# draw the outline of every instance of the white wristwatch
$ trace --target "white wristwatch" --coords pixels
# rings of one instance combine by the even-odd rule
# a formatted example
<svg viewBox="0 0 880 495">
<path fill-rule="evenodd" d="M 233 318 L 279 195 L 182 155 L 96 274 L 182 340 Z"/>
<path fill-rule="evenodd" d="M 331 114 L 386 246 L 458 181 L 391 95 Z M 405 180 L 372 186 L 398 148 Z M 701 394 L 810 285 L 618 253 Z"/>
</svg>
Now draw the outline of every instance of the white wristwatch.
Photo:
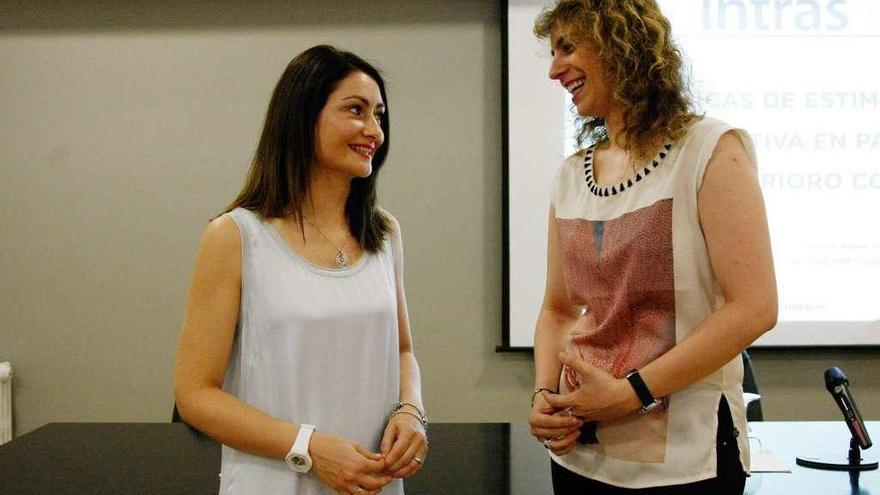
<svg viewBox="0 0 880 495">
<path fill-rule="evenodd" d="M 308 473 L 312 466 L 312 461 L 308 451 L 311 436 L 316 427 L 308 424 L 301 424 L 295 441 L 285 458 L 285 462 L 291 470 L 300 473 Z"/>
</svg>

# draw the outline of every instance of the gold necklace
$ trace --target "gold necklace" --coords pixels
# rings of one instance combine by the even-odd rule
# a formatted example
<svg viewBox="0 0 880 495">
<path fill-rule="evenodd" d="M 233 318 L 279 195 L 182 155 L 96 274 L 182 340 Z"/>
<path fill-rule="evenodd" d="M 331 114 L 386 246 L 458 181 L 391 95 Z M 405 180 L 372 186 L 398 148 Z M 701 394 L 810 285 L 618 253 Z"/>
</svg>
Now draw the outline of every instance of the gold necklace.
<svg viewBox="0 0 880 495">
<path fill-rule="evenodd" d="M 349 266 L 349 257 L 344 248 L 347 243 L 347 237 L 344 239 L 342 244 L 338 246 L 325 234 L 323 232 L 316 223 L 311 221 L 309 222 L 322 237 L 332 246 L 336 249 L 335 263 L 337 268 L 340 269 L 345 268 Z"/>
</svg>

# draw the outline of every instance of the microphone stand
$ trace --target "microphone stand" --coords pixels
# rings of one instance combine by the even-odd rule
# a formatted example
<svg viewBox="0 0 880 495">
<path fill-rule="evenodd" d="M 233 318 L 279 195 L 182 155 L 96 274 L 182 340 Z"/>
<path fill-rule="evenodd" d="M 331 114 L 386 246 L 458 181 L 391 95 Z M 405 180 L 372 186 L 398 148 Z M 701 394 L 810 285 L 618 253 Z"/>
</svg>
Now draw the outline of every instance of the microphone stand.
<svg viewBox="0 0 880 495">
<path fill-rule="evenodd" d="M 878 469 L 878 460 L 871 458 L 863 458 L 859 443 L 854 437 L 851 437 L 848 455 L 845 461 L 837 456 L 832 457 L 814 456 L 800 456 L 796 458 L 796 463 L 801 466 L 817 469 L 856 472 Z"/>
</svg>

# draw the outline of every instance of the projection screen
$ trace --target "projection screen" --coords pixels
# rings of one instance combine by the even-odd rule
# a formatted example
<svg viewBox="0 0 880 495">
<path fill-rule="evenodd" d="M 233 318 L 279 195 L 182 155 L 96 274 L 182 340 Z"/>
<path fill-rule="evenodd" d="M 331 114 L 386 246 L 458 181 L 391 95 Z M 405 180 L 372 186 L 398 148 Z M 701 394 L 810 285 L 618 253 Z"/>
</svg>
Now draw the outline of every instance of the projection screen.
<svg viewBox="0 0 880 495">
<path fill-rule="evenodd" d="M 880 52 L 880 3 L 872 0 L 660 0 L 660 4 L 673 25 L 673 33 L 688 62 L 693 92 L 700 111 L 750 131 L 758 154 L 759 180 L 766 200 L 779 292 L 779 324 L 755 344 L 761 346 L 880 346 L 880 118 L 880 73 L 875 55 Z M 548 79 L 549 46 L 532 35 L 532 22 L 547 1 L 510 0 L 506 10 L 507 128 L 505 267 L 505 326 L 500 349 L 530 348 L 545 283 L 547 221 L 551 178 L 562 159 L 575 151 L 569 97 L 561 87 Z"/>
</svg>

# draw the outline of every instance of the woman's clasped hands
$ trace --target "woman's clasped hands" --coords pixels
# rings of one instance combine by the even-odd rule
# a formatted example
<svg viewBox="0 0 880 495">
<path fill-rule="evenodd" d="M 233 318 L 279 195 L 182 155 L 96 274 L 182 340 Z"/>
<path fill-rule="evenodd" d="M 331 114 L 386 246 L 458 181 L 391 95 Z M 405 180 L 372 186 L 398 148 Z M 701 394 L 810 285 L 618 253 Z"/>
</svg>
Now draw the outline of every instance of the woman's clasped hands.
<svg viewBox="0 0 880 495">
<path fill-rule="evenodd" d="M 392 476 L 386 473 L 387 463 L 382 454 L 371 452 L 359 445 L 342 438 L 316 431 L 312 437 L 309 450 L 313 462 L 312 473 L 324 484 L 330 487 L 341 495 L 371 495 L 378 494 L 382 488 L 392 480 Z"/>
<path fill-rule="evenodd" d="M 529 419 L 532 435 L 536 437 L 544 446 L 558 455 L 565 455 L 573 449 L 580 433 L 580 429 L 584 422 L 581 418 L 569 414 L 571 410 L 557 409 L 548 402 L 546 392 L 539 392 L 535 394 L 533 407 Z"/>
<path fill-rule="evenodd" d="M 578 390 L 565 394 L 557 394 L 544 390 L 535 393 L 533 407 L 529 420 L 532 434 L 550 450 L 559 455 L 565 455 L 573 449 L 580 434 L 580 429 L 586 421 L 605 421 L 614 419 L 636 411 L 641 403 L 626 379 L 618 379 L 578 357 L 565 353 L 559 353 L 559 362 L 577 372 L 579 380 Z"/>
<path fill-rule="evenodd" d="M 409 414 L 395 414 L 390 418 L 381 442 L 381 453 L 374 453 L 353 442 L 331 435 L 316 431 L 313 436 L 310 448 L 310 453 L 313 459 L 312 471 L 322 483 L 332 488 L 341 495 L 372 495 L 380 493 L 381 489 L 395 478 L 406 478 L 417 472 L 424 462 L 428 446 L 425 429 L 417 417 Z"/>
</svg>

